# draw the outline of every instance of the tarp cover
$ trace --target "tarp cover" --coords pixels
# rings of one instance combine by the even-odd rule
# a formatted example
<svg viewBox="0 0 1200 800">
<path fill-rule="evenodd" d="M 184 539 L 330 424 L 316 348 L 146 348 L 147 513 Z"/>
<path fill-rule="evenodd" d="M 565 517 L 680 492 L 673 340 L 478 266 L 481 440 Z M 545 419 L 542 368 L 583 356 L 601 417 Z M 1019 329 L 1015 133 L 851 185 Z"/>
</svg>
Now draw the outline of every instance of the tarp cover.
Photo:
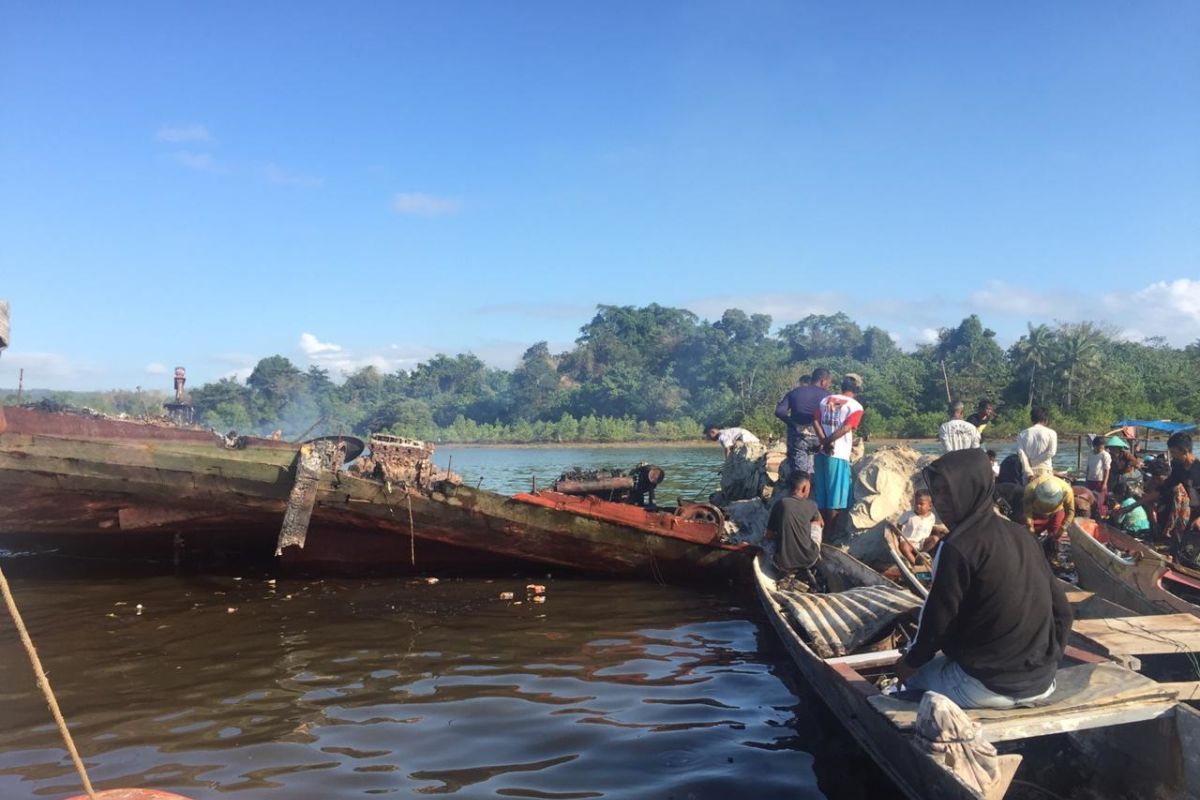
<svg viewBox="0 0 1200 800">
<path fill-rule="evenodd" d="M 796 591 L 777 591 L 774 596 L 787 611 L 790 618 L 821 657 L 826 658 L 850 654 L 889 629 L 898 618 L 919 607 L 922 602 L 909 592 L 890 583 L 876 586 L 859 586 L 840 592 L 825 594 L 812 594 Z"/>
<path fill-rule="evenodd" d="M 932 461 L 934 456 L 920 453 L 906 446 L 885 446 L 866 456 L 854 467 L 853 504 L 849 512 L 849 551 L 852 556 L 870 565 L 891 565 L 891 560 L 883 535 L 887 523 L 895 521 L 904 512 L 911 508 L 914 489 L 921 486 L 920 469 Z"/>
<path fill-rule="evenodd" d="M 1164 420 L 1122 420 L 1114 423 L 1114 427 L 1142 427 L 1165 433 L 1173 433 L 1181 431 L 1189 431 L 1197 428 L 1197 425 L 1193 423 L 1176 422 Z"/>
</svg>

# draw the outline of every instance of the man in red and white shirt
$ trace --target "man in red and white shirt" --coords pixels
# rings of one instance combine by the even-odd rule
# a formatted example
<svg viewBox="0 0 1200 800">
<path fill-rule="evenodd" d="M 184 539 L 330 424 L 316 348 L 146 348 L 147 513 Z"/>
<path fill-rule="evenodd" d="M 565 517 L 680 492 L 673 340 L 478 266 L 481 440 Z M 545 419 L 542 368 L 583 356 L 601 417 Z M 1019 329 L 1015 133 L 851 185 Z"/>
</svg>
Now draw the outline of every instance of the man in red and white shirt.
<svg viewBox="0 0 1200 800">
<path fill-rule="evenodd" d="M 861 387 L 853 378 L 847 377 L 842 381 L 840 394 L 832 394 L 820 401 L 814 421 L 814 427 L 822 449 L 814 458 L 813 496 L 825 521 L 825 530 L 832 532 L 838 513 L 849 506 L 851 484 L 850 459 L 853 442 L 853 432 L 861 422 L 864 407 L 855 399 Z"/>
</svg>

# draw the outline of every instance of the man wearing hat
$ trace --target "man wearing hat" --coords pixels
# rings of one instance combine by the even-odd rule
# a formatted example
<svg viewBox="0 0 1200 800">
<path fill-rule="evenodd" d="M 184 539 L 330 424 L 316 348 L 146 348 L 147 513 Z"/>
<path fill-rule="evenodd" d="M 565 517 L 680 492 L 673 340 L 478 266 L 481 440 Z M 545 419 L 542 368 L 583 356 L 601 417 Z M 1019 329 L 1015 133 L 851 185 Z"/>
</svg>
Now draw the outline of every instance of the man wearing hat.
<svg viewBox="0 0 1200 800">
<path fill-rule="evenodd" d="M 1067 544 L 1066 533 L 1075 518 L 1075 493 L 1069 484 L 1051 473 L 1035 473 L 1026 486 L 1023 496 L 1022 510 L 1023 520 L 1031 534 L 1045 534 L 1044 549 L 1048 560 L 1054 561 L 1056 556 L 1063 562 Z"/>
</svg>

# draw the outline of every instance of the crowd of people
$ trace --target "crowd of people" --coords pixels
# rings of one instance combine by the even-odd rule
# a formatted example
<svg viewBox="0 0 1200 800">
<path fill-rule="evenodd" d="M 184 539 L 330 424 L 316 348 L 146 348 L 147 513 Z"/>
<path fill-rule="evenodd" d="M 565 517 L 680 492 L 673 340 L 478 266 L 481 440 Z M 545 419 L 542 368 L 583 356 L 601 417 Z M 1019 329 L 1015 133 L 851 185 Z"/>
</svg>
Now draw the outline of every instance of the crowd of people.
<svg viewBox="0 0 1200 800">
<path fill-rule="evenodd" d="M 984 399 L 968 417 L 962 401 L 952 401 L 938 437 L 945 454 L 923 470 L 924 487 L 914 493 L 912 508 L 891 524 L 901 553 L 911 564 L 931 559 L 933 578 L 915 637 L 896 669 L 908 689 L 939 691 L 963 707 L 1008 708 L 1042 703 L 1055 691 L 1054 676 L 1072 625 L 1072 611 L 1051 566 L 1069 567 L 1068 530 L 1077 515 L 1104 518 L 1138 537 L 1171 545 L 1176 556 L 1200 565 L 1200 467 L 1190 434 L 1177 431 L 1167 440 L 1169 459 L 1141 457 L 1132 431 L 1120 430 L 1093 438 L 1083 478 L 1077 484 L 1054 472 L 1059 440 L 1046 407 L 1032 407 L 1029 426 L 1016 435 L 1014 452 L 998 464 L 995 450 L 984 450 L 983 433 L 996 414 L 995 404 Z M 851 501 L 851 453 L 863 413 L 860 377 L 846 375 L 834 393 L 831 371 L 819 367 L 780 400 L 775 412 L 787 429 L 786 490 L 770 510 L 767 537 L 777 542 L 773 559 L 783 588 L 820 591 L 820 530 L 830 530 Z M 758 441 L 748 430 L 712 426 L 707 433 L 729 453 L 739 442 Z"/>
</svg>

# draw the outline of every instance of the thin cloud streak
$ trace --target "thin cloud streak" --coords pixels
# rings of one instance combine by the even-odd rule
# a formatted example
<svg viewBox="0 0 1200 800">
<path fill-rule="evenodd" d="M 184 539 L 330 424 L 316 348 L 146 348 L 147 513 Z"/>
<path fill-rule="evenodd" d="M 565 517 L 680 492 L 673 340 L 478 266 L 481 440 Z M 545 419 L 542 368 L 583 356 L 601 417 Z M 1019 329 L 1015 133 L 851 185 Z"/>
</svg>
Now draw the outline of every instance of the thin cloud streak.
<svg viewBox="0 0 1200 800">
<path fill-rule="evenodd" d="M 189 123 L 178 125 L 161 125 L 154 136 L 156 141 L 175 144 L 188 143 L 209 143 L 215 141 L 207 127 L 199 123 Z"/>
<path fill-rule="evenodd" d="M 435 217 L 456 214 L 461 210 L 461 203 L 452 199 L 419 192 L 400 192 L 393 196 L 391 206 L 395 213 L 406 216 L 412 216 Z"/>
<path fill-rule="evenodd" d="M 292 171 L 285 169 L 274 163 L 268 163 L 262 167 L 261 174 L 263 179 L 269 184 L 286 187 L 297 188 L 318 188 L 324 184 L 324 179 L 320 177 Z"/>
<path fill-rule="evenodd" d="M 177 151 L 171 155 L 177 163 L 185 167 L 196 171 L 216 173 L 225 171 L 210 153 L 187 151 Z"/>
</svg>

